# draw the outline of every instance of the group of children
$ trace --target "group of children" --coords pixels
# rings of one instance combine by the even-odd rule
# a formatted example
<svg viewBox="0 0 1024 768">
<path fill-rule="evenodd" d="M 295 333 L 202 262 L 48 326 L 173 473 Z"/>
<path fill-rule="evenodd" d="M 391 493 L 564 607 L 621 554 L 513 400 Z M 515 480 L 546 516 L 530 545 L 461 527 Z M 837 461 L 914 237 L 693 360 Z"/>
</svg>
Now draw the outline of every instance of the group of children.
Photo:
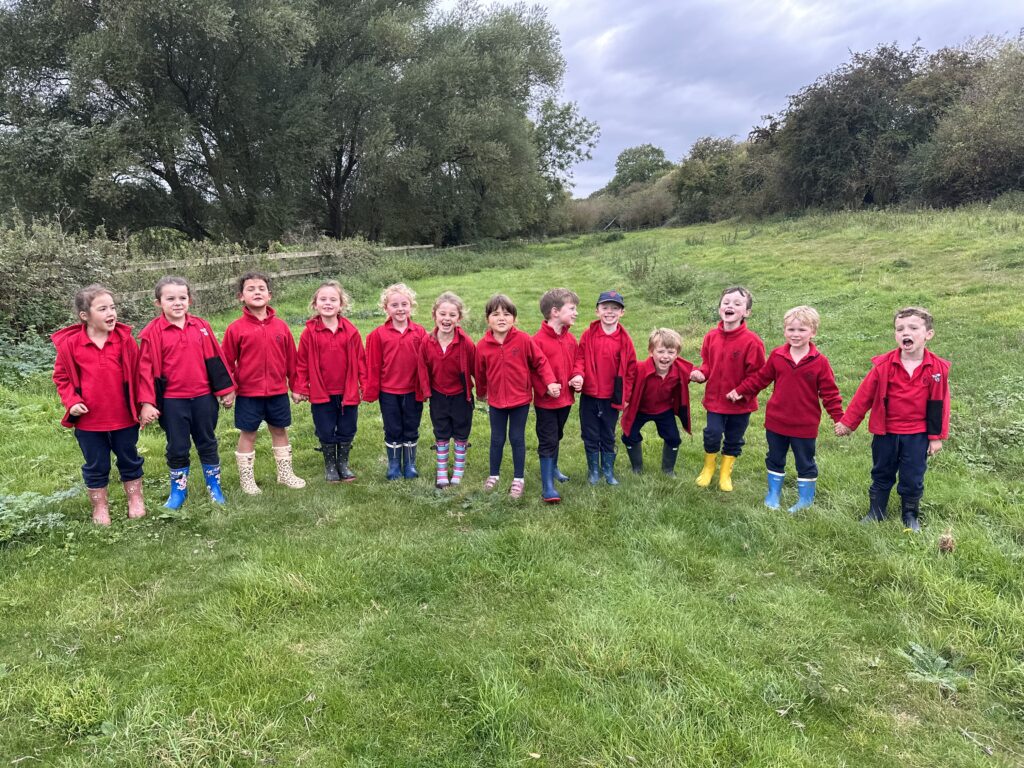
<svg viewBox="0 0 1024 768">
<path fill-rule="evenodd" d="M 235 456 L 243 493 L 260 494 L 254 471 L 257 429 L 266 421 L 280 484 L 299 489 L 307 484 L 293 471 L 288 433 L 292 402 L 308 401 L 328 483 L 355 480 L 349 461 L 361 402 L 380 401 L 389 480 L 415 479 L 420 420 L 426 400 L 434 437 L 434 483 L 439 489 L 459 485 L 464 478 L 476 396 L 487 401 L 491 433 L 486 491 L 498 487 L 505 443 L 511 443 L 512 469 L 509 497 L 519 499 L 525 488 L 526 426 L 530 403 L 534 404 L 542 499 L 551 504 L 562 500 L 555 483 L 569 480 L 558 468 L 560 442 L 577 393 L 589 484 L 615 484 L 616 429 L 622 415 L 622 439 L 634 473 L 643 472 L 642 427 L 652 420 L 663 443 L 661 470 L 673 477 L 681 436 L 676 422 L 691 431 L 689 384 L 705 384 L 704 464 L 695 484 L 707 488 L 718 469 L 718 488 L 732 491 L 732 474 L 759 391 L 774 383 L 766 410 L 768 508 L 779 509 L 787 455 L 792 450 L 797 472 L 798 500 L 788 510 L 795 513 L 813 503 L 818 472 L 814 456 L 822 406 L 835 423 L 835 435 L 849 435 L 870 411 L 873 462 L 868 521 L 881 521 L 898 475 L 904 527 L 916 532 L 927 457 L 940 450 L 949 426 L 948 362 L 926 350 L 933 333 L 931 314 L 916 306 L 895 314 L 896 350 L 878 357 L 845 412 L 829 361 L 813 345 L 820 319 L 814 308 L 799 305 L 783 318 L 784 343 L 766 357 L 763 341 L 745 325 L 754 300 L 746 288 L 732 285 L 720 295 L 718 324 L 703 338 L 700 367 L 682 359 L 679 333 L 659 327 L 648 336 L 648 358 L 638 363 L 633 341 L 621 323 L 626 301 L 615 289 L 599 294 L 595 318 L 577 341 L 571 330 L 578 316 L 579 296 L 567 288 L 550 289 L 540 298 L 541 328 L 532 336 L 517 328 L 517 307 L 505 294 L 492 295 L 485 307 L 487 331 L 477 344 L 460 328 L 467 311 L 459 296 L 445 291 L 434 301 L 432 331 L 412 321 L 417 295 L 402 282 L 386 287 L 378 304 L 388 318 L 365 339 L 344 315 L 352 300 L 337 281 L 325 281 L 315 290 L 297 349 L 289 326 L 273 312 L 270 277 L 251 271 L 237 280 L 243 315 L 228 326 L 221 346 L 208 322 L 190 313 L 191 293 L 186 279 L 171 276 L 159 280 L 154 291 L 159 314 L 139 334 L 139 345 L 118 318 L 111 291 L 95 284 L 77 293 L 74 308 L 81 321 L 52 335 L 57 352 L 53 378 L 66 411 L 62 424 L 73 428 L 85 460 L 82 470 L 96 524 L 110 525 L 107 489 L 112 452 L 127 494 L 129 518 L 145 516 L 137 441 L 140 429 L 157 419 L 166 434 L 170 492 L 165 507 L 178 510 L 187 499 L 192 442 L 199 456 L 204 480 L 213 502 L 224 504 L 216 430 L 219 407 L 232 408 L 239 435 Z"/>
</svg>

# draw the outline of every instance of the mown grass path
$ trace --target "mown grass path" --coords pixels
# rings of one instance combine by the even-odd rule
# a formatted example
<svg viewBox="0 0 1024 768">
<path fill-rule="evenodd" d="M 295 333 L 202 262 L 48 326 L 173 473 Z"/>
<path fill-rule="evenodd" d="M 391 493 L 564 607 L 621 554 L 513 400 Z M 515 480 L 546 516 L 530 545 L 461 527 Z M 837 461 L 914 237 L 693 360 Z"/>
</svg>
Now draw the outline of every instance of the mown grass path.
<svg viewBox="0 0 1024 768">
<path fill-rule="evenodd" d="M 347 486 L 324 486 L 307 407 L 296 407 L 293 443 L 304 492 L 274 486 L 267 436 L 258 443 L 259 499 L 242 498 L 231 462 L 236 434 L 227 416 L 220 425 L 229 507 L 216 509 L 195 489 L 182 514 L 159 517 L 166 484 L 160 433 L 146 434 L 148 519 L 100 531 L 89 524 L 85 495 L 60 503 L 72 525 L 0 549 L 0 755 L 2 764 L 72 766 L 888 766 L 899 767 L 1024 765 L 1024 302 L 1024 216 L 975 209 L 956 213 L 833 215 L 751 226 L 728 224 L 634 234 L 614 243 L 587 236 L 484 257 L 464 253 L 448 277 L 414 258 L 344 281 L 357 299 L 353 317 L 364 334 L 381 320 L 371 312 L 382 282 L 404 274 L 420 295 L 420 323 L 440 290 L 455 289 L 472 307 L 466 329 L 479 337 L 484 299 L 500 289 L 518 301 L 521 328 L 533 332 L 539 323 L 536 301 L 545 288 L 567 284 L 584 297 L 577 336 L 599 291 L 614 286 L 627 296 L 625 323 L 641 351 L 654 325 L 676 327 L 692 360 L 725 284 L 744 283 L 756 295 L 750 326 L 774 347 L 785 308 L 808 302 L 823 314 L 818 346 L 830 357 L 846 401 L 875 355 L 892 347 L 891 312 L 905 304 L 925 304 L 937 318 L 932 350 L 953 360 L 953 438 L 928 470 L 922 536 L 905 536 L 896 522 L 861 527 L 870 463 L 867 427 L 840 443 L 825 426 L 819 441 L 820 491 L 814 510 L 796 517 L 765 510 L 762 411 L 752 421 L 731 496 L 691 485 L 702 455 L 699 435 L 683 442 L 676 481 L 657 475 L 659 441 L 647 441 L 649 473 L 614 488 L 586 486 L 575 412 L 570 422 L 561 464 L 572 477 L 557 508 L 541 504 L 530 420 L 527 498 L 516 504 L 478 490 L 486 473 L 487 414 L 478 410 L 466 488 L 438 495 L 429 482 L 429 423 L 424 417 L 420 481 L 385 483 L 379 410 L 363 405 L 352 464 L 360 478 Z M 80 456 L 47 380 L 20 391 L 0 390 L 4 421 L 0 457 L 3 490 L 51 493 L 75 484 Z M 283 292 L 274 304 L 299 332 L 312 284 Z M 945 528 L 953 528 L 957 549 L 943 556 L 935 544 Z M 234 315 L 210 317 L 221 331 Z"/>
</svg>

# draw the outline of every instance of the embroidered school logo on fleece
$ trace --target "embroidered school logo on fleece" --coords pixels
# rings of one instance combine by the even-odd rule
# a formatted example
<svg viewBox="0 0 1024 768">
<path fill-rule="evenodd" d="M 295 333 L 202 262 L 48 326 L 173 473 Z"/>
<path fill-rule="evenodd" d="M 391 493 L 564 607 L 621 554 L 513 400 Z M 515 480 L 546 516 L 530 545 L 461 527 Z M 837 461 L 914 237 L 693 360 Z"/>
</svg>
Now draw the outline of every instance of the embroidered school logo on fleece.
<svg viewBox="0 0 1024 768">
<path fill-rule="evenodd" d="M 931 377 L 935 383 L 939 383 L 941 380 L 941 373 L 935 373 L 931 375 Z"/>
<path fill-rule="evenodd" d="M 202 335 L 207 336 L 208 336 L 208 333 L 206 329 L 202 327 L 199 328 L 199 329 Z"/>
</svg>

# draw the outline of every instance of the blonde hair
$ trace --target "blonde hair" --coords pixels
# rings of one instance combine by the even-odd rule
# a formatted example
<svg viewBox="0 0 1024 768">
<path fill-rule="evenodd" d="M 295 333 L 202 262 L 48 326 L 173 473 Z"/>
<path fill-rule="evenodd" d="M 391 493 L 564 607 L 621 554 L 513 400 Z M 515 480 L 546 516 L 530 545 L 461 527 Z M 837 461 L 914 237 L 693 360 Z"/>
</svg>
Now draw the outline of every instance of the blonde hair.
<svg viewBox="0 0 1024 768">
<path fill-rule="evenodd" d="M 442 303 L 449 303 L 455 306 L 458 311 L 460 320 L 465 319 L 467 312 L 463 301 L 456 293 L 449 291 L 444 291 L 435 300 L 431 311 L 431 315 L 436 318 L 436 313 Z"/>
<path fill-rule="evenodd" d="M 801 321 L 809 325 L 815 333 L 817 332 L 820 324 L 820 315 L 813 307 L 802 305 L 788 310 L 785 314 L 783 320 L 783 328 L 793 320 Z"/>
<path fill-rule="evenodd" d="M 317 316 L 316 306 L 316 302 L 319 292 L 325 288 L 332 288 L 336 290 L 339 295 L 340 301 L 340 313 L 344 314 L 351 308 L 352 304 L 351 296 L 346 292 L 338 281 L 334 280 L 325 280 L 317 287 L 312 296 L 309 305 L 314 314 L 313 317 Z"/>
<path fill-rule="evenodd" d="M 669 349 L 674 349 L 678 352 L 681 351 L 682 343 L 682 339 L 680 334 L 673 330 L 668 328 L 655 328 L 651 333 L 648 340 L 648 351 L 651 352 L 659 345 Z"/>
<path fill-rule="evenodd" d="M 923 307 L 911 306 L 905 307 L 897 311 L 894 315 L 894 322 L 899 319 L 913 316 L 919 318 L 924 321 L 926 330 L 933 330 L 933 318 L 930 312 Z"/>
<path fill-rule="evenodd" d="M 410 316 L 417 307 L 416 293 L 404 283 L 400 282 L 387 286 L 380 295 L 378 306 L 381 310 L 386 312 L 387 304 L 387 300 L 390 295 L 395 293 L 403 295 L 409 299 L 411 307 Z"/>
</svg>

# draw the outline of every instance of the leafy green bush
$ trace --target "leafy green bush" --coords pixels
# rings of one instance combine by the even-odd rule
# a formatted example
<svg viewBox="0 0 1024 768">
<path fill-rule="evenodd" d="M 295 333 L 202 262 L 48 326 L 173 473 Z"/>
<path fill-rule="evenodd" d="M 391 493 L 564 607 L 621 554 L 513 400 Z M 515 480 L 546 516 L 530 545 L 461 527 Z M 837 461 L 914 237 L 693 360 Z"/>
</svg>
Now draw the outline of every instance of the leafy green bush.
<svg viewBox="0 0 1024 768">
<path fill-rule="evenodd" d="M 78 496 L 82 493 L 82 485 L 76 485 L 71 488 L 46 495 L 33 492 L 27 492 L 16 494 L 0 494 L 0 545 L 34 534 L 43 533 L 65 527 L 65 516 L 56 510 L 58 504 L 70 498 Z"/>
</svg>

